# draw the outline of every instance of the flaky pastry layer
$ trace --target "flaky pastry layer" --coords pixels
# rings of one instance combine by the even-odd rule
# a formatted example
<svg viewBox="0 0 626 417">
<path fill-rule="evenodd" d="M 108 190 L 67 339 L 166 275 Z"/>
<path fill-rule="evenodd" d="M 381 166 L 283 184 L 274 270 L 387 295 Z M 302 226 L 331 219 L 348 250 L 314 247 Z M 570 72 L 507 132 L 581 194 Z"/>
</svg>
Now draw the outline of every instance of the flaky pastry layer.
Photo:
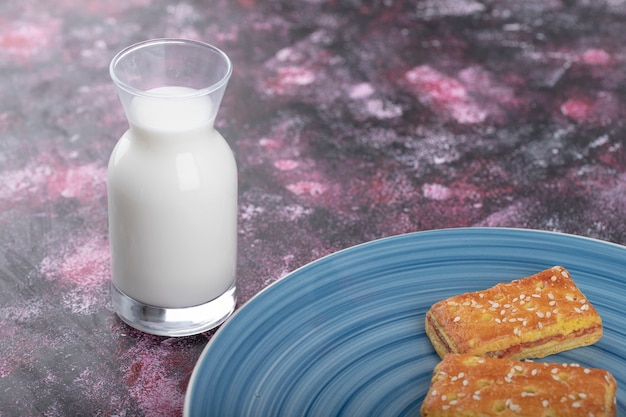
<svg viewBox="0 0 626 417">
<path fill-rule="evenodd" d="M 479 357 L 471 355 L 447 354 L 434 370 L 431 385 L 422 405 L 421 412 L 423 417 L 585 417 L 614 417 L 616 413 L 616 381 L 609 372 L 601 369 L 586 368 L 576 364 L 557 364 L 553 363 L 525 362 L 489 357 Z"/>
<path fill-rule="evenodd" d="M 561 266 L 556 266 L 528 277 L 496 285 L 486 290 L 458 295 L 435 303 L 426 314 L 426 332 L 438 354 L 442 357 L 448 353 L 465 353 L 513 359 L 539 358 L 562 351 L 593 344 L 601 338 L 603 332 L 601 317 L 573 281 L 568 271 Z"/>
</svg>

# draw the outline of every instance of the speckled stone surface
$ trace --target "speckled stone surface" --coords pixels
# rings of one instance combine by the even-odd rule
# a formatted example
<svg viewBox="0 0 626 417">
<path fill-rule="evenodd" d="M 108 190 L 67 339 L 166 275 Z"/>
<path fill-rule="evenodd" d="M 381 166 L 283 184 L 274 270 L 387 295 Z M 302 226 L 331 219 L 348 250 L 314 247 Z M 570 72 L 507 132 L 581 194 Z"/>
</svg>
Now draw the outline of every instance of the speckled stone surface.
<svg viewBox="0 0 626 417">
<path fill-rule="evenodd" d="M 106 168 L 110 152 L 127 125 L 107 69 L 112 56 L 127 45 L 154 37 L 186 37 L 213 43 L 229 54 L 235 68 L 216 123 L 236 154 L 240 175 L 238 284 L 240 305 L 285 274 L 322 256 L 365 241 L 407 232 L 463 226 L 519 227 L 563 232 L 626 244 L 626 47 L 621 35 L 626 28 L 626 2 L 616 0 L 580 1 L 398 0 L 198 1 L 132 0 L 4 0 L 0 5 L 0 416 L 179 416 L 193 366 L 213 332 L 177 339 L 149 336 L 127 327 L 113 313 L 109 299 L 110 272 L 107 221 Z"/>
</svg>

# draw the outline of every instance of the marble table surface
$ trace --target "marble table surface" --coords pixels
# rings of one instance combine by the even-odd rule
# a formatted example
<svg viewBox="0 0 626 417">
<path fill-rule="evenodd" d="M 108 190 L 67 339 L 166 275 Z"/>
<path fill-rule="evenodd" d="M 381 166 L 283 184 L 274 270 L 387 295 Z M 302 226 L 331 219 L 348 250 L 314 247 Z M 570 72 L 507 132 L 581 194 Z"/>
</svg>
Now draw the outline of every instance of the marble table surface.
<svg viewBox="0 0 626 417">
<path fill-rule="evenodd" d="M 322 256 L 370 240 L 409 232 L 456 227 L 512 227 L 556 231 L 626 244 L 626 43 L 620 38 L 626 28 L 626 2 L 618 0 L 413 0 L 173 0 L 4 0 L 0 5 L 0 416 L 180 416 L 193 365 L 214 331 L 191 337 L 169 338 L 147 335 L 126 326 L 115 316 L 109 300 L 110 264 L 107 218 L 106 172 L 109 155 L 127 124 L 107 70 L 113 55 L 130 44 L 150 38 L 179 37 L 202 40 L 220 47 L 231 57 L 235 68 L 216 125 L 231 145 L 239 166 L 239 305 L 291 271 Z"/>
</svg>

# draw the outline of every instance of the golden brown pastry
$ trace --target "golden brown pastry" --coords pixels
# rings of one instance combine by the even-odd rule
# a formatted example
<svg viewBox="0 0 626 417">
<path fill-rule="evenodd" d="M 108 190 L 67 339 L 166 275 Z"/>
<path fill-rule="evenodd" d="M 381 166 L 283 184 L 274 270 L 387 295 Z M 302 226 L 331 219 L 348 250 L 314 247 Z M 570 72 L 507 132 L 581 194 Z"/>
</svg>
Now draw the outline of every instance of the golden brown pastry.
<svg viewBox="0 0 626 417">
<path fill-rule="evenodd" d="M 422 404 L 421 413 L 423 417 L 583 417 L 613 417 L 616 413 L 616 381 L 609 372 L 601 369 L 586 368 L 576 364 L 561 364 L 517 361 L 490 357 L 479 357 L 471 355 L 449 354 L 435 367 L 429 391 Z"/>
<path fill-rule="evenodd" d="M 442 357 L 448 353 L 465 353 L 513 359 L 538 358 L 569 349 L 593 344 L 601 338 L 603 329 L 600 316 L 574 283 L 567 270 L 559 265 L 526 278 L 499 284 L 486 290 L 462 294 L 435 303 L 426 314 L 426 332 L 438 354 Z"/>
</svg>

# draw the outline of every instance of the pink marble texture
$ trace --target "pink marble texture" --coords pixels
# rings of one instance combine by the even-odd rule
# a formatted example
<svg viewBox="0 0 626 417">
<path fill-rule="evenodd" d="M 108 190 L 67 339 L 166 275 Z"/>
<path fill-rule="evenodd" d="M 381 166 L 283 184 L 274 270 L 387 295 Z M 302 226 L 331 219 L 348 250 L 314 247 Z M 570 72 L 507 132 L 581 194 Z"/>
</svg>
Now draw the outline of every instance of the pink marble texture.
<svg viewBox="0 0 626 417">
<path fill-rule="evenodd" d="M 238 285 L 240 305 L 292 270 L 331 252 L 373 239 L 414 231 L 465 226 L 521 227 L 570 233 L 626 244 L 626 44 L 621 38 L 626 22 L 626 3 L 617 1 L 367 0 L 236 1 L 94 0 L 4 0 L 0 5 L 0 416 L 181 416 L 186 387 L 194 364 L 213 332 L 177 339 L 149 336 L 127 327 L 114 315 L 108 298 L 110 274 L 107 221 L 106 168 L 110 152 L 127 125 L 108 73 L 108 63 L 118 50 L 143 39 L 181 36 L 213 43 L 231 55 L 235 69 L 218 118 L 218 127 L 236 152 L 240 176 Z"/>
</svg>

